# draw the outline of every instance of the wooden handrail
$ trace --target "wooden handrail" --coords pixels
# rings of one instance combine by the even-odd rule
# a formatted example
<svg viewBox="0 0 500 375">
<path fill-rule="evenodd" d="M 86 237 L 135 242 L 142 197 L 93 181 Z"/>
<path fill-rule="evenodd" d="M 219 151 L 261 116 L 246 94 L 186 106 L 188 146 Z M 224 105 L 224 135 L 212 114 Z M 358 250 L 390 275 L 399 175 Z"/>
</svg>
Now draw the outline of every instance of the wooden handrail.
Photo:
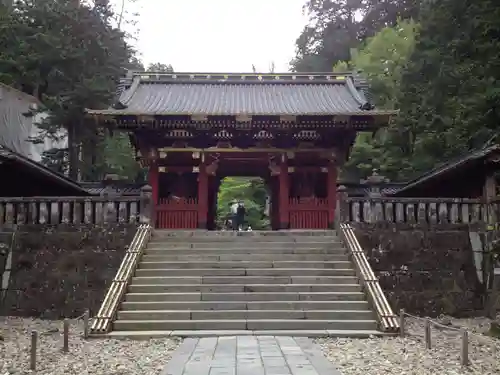
<svg viewBox="0 0 500 375">
<path fill-rule="evenodd" d="M 111 324 L 116 315 L 118 307 L 140 259 L 147 244 L 150 239 L 152 231 L 152 227 L 148 224 L 140 225 L 129 247 L 126 252 L 121 264 L 105 297 L 97 314 L 93 319 L 90 329 L 91 334 L 100 334 L 109 332 L 111 328 Z"/>
<path fill-rule="evenodd" d="M 398 317 L 393 312 L 379 283 L 378 279 L 374 273 L 362 248 L 357 239 L 353 227 L 349 224 L 341 223 L 338 227 L 341 237 L 346 245 L 352 258 L 354 264 L 359 278 L 367 293 L 367 295 L 377 315 L 380 325 L 381 330 L 385 332 L 396 332 L 400 329 Z"/>
</svg>

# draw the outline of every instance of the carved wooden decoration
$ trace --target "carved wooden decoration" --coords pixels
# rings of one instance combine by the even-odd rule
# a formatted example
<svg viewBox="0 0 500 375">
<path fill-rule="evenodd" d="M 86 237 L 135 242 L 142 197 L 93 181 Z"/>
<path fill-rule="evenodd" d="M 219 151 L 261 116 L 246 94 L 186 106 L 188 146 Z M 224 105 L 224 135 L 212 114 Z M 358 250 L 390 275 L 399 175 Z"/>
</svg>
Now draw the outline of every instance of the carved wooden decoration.
<svg viewBox="0 0 500 375">
<path fill-rule="evenodd" d="M 224 148 L 228 149 L 232 148 L 231 142 L 227 141 L 218 141 L 215 148 Z"/>
<path fill-rule="evenodd" d="M 216 160 L 214 161 L 206 167 L 206 171 L 208 175 L 215 176 L 216 173 L 218 168 L 219 162 L 219 160 Z"/>
<path fill-rule="evenodd" d="M 276 176 L 280 174 L 280 166 L 276 163 L 274 161 L 270 161 L 269 166 L 269 168 L 271 176 Z"/>
<path fill-rule="evenodd" d="M 303 130 L 294 134 L 293 137 L 294 138 L 298 140 L 302 140 L 309 141 L 317 140 L 321 138 L 321 136 L 317 131 L 313 130 Z"/>
<path fill-rule="evenodd" d="M 179 148 L 187 148 L 188 146 L 187 142 L 185 141 L 177 140 L 173 142 L 172 147 Z"/>
<path fill-rule="evenodd" d="M 213 137 L 216 139 L 224 140 L 228 140 L 233 138 L 233 134 L 232 133 L 227 131 L 227 130 L 224 129 L 220 131 L 216 133 L 215 133 Z"/>
<path fill-rule="evenodd" d="M 270 139 L 268 140 L 274 139 L 274 135 L 271 133 L 265 130 L 260 130 L 260 131 L 256 133 L 253 137 L 255 139 L 261 140 Z"/>
<path fill-rule="evenodd" d="M 314 142 L 299 142 L 298 145 L 298 149 L 311 149 L 315 148 Z"/>
<path fill-rule="evenodd" d="M 184 138 L 184 139 L 193 137 L 192 136 L 192 133 L 186 130 L 180 129 L 175 129 L 170 131 L 165 134 L 165 138 Z"/>
</svg>

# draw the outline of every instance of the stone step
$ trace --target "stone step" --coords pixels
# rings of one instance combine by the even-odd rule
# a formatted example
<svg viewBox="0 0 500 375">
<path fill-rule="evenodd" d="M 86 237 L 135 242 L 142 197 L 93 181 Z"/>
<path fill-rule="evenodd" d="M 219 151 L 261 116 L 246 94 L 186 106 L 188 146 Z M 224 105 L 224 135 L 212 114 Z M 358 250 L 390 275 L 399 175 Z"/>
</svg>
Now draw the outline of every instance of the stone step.
<svg viewBox="0 0 500 375">
<path fill-rule="evenodd" d="M 365 299 L 364 293 L 360 292 L 270 292 L 216 293 L 209 293 L 195 292 L 193 293 L 126 293 L 125 297 L 125 301 L 130 302 L 157 302 L 180 301 L 337 301 L 341 300 L 348 301 L 360 301 Z"/>
<path fill-rule="evenodd" d="M 281 319 L 273 319 L 261 320 L 257 319 L 225 320 L 121 320 L 119 319 L 114 322 L 113 326 L 115 330 L 125 331 L 129 330 L 133 331 L 174 330 L 289 330 L 314 329 L 357 330 L 377 330 L 377 322 L 374 320 L 333 320 Z"/>
<path fill-rule="evenodd" d="M 322 243 L 339 241 L 340 237 L 336 236 L 268 236 L 260 236 L 234 235 L 230 236 L 225 236 L 209 237 L 197 236 L 180 238 L 172 237 L 169 238 L 152 236 L 151 241 L 160 243 L 243 243 L 247 242 L 290 243 L 306 243 L 315 242 Z"/>
<path fill-rule="evenodd" d="M 144 262 L 169 262 L 184 261 L 193 262 L 238 261 L 242 261 L 246 262 L 253 261 L 273 261 L 277 260 L 282 261 L 313 261 L 317 262 L 334 261 L 348 261 L 350 257 L 345 253 L 341 254 L 337 253 L 333 254 L 322 254 L 318 255 L 304 254 L 256 254 L 252 253 L 246 254 L 215 254 L 211 255 L 201 252 L 198 254 L 184 254 L 180 252 L 174 255 L 152 254 L 148 252 L 140 259 Z"/>
<path fill-rule="evenodd" d="M 236 248 L 253 249 L 262 247 L 269 249 L 296 248 L 318 248 L 322 249 L 339 248 L 343 248 L 343 244 L 339 242 L 310 242 L 306 243 L 284 242 L 276 243 L 278 242 L 269 242 L 247 241 L 248 242 L 243 242 L 195 243 L 186 242 L 173 244 L 166 242 L 152 242 L 148 243 L 148 249 L 176 249 L 180 250 L 187 249 L 198 249 L 202 250 L 207 249 L 229 249 Z"/>
<path fill-rule="evenodd" d="M 185 261 L 157 262 L 151 262 L 141 261 L 138 266 L 138 269 L 158 270 L 169 269 L 243 269 L 283 268 L 286 269 L 300 268 L 323 269 L 349 269 L 352 265 L 350 261 L 321 262 L 307 261 L 226 261 L 204 262 L 199 261 L 195 262 Z"/>
<path fill-rule="evenodd" d="M 337 236 L 296 236 L 298 237 L 287 236 L 289 237 L 281 236 L 272 237 L 268 236 L 230 236 L 208 237 L 198 237 L 176 238 L 160 238 L 153 236 L 150 242 L 157 243 L 165 243 L 172 244 L 193 243 L 193 244 L 208 243 L 220 244 L 227 243 L 251 243 L 255 242 L 260 243 L 264 242 L 271 243 L 295 243 L 299 244 L 310 243 L 324 243 L 339 242 L 340 238 Z"/>
<path fill-rule="evenodd" d="M 342 319 L 351 320 L 374 320 L 374 312 L 367 310 L 292 310 L 287 310 L 139 310 L 135 311 L 131 310 L 127 310 L 118 312 L 118 319 L 123 320 L 215 320 L 220 319 L 225 320 L 266 319 L 301 319 L 324 320 L 338 320 Z"/>
<path fill-rule="evenodd" d="M 137 269 L 134 275 L 139 277 L 146 276 L 296 276 L 300 275 L 305 276 L 355 276 L 355 272 L 354 269 L 331 269 L 295 268 L 291 269 L 283 268 L 272 268 L 252 269 L 237 268 L 233 269 L 163 269 L 159 270 L 149 269 Z"/>
<path fill-rule="evenodd" d="M 191 231 L 169 230 L 155 230 L 153 233 L 153 238 L 168 239 L 205 238 L 210 239 L 214 238 L 218 239 L 223 238 L 235 238 L 239 239 L 250 238 L 296 238 L 325 237 L 337 236 L 336 230 L 294 230 L 272 231 L 254 231 L 250 232 L 222 231 L 213 231 L 199 230 Z"/>
<path fill-rule="evenodd" d="M 151 302 L 122 302 L 120 309 L 121 311 L 140 310 L 144 311 L 159 310 L 202 310 L 206 311 L 211 310 L 307 310 L 352 310 L 361 311 L 359 310 L 371 311 L 369 304 L 366 300 L 360 300 L 358 301 L 173 301 Z"/>
<path fill-rule="evenodd" d="M 280 256 L 284 254 L 313 255 L 325 255 L 346 254 L 346 249 L 343 247 L 334 248 L 322 247 L 297 247 L 289 246 L 281 248 L 270 248 L 267 246 L 257 246 L 252 248 L 239 246 L 235 246 L 230 248 L 219 248 L 213 247 L 204 249 L 194 248 L 170 248 L 166 247 L 158 248 L 153 248 L 149 247 L 145 249 L 144 254 L 151 255 L 176 255 L 180 254 L 185 255 L 215 255 L 219 256 L 240 254 L 273 255 Z"/>
<path fill-rule="evenodd" d="M 273 336 L 296 337 L 321 338 L 328 337 L 339 338 L 364 339 L 376 337 L 391 337 L 395 334 L 389 334 L 376 330 L 307 330 L 302 329 L 300 330 L 267 330 L 263 331 L 257 330 L 178 330 L 152 331 L 115 331 L 102 335 L 103 338 L 138 340 L 146 340 L 170 337 L 183 338 L 193 338 L 212 337 L 210 338 L 233 336 Z"/>
<path fill-rule="evenodd" d="M 329 284 L 357 284 L 358 280 L 356 276 L 294 276 L 288 276 L 164 276 L 142 277 L 133 277 L 131 285 L 151 284 L 160 285 L 173 285 L 188 284 L 192 285 L 219 284 L 229 285 L 240 284 Z"/>
<path fill-rule="evenodd" d="M 361 292 L 362 288 L 359 284 L 314 284 L 310 285 L 306 284 L 219 284 L 173 284 L 169 285 L 153 284 L 138 284 L 132 283 L 128 288 L 129 293 L 181 293 L 185 292 L 192 293 L 198 292 L 205 293 L 227 293 L 260 292 L 351 292 Z"/>
</svg>

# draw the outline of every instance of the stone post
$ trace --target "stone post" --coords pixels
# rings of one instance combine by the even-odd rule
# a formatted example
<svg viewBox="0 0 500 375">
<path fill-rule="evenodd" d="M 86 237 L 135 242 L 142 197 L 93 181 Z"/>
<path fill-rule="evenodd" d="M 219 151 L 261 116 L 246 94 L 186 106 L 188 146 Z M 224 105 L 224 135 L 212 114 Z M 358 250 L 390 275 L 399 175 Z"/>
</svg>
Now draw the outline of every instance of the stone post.
<svg viewBox="0 0 500 375">
<path fill-rule="evenodd" d="M 381 184 L 382 184 L 389 181 L 383 176 L 379 175 L 377 170 L 373 168 L 372 175 L 367 178 L 364 182 L 368 185 L 369 185 L 369 196 L 372 197 L 379 197 L 382 195 L 381 192 Z"/>
<path fill-rule="evenodd" d="M 337 187 L 337 192 L 336 196 L 337 202 L 335 212 L 335 229 L 338 230 L 340 229 L 340 224 L 344 222 L 349 222 L 349 217 L 347 197 L 346 187 L 342 185 Z"/>
<path fill-rule="evenodd" d="M 139 223 L 144 224 L 155 225 L 154 215 L 155 209 L 153 199 L 153 193 L 151 185 L 145 185 L 141 188 L 140 199 L 140 212 Z"/>
<path fill-rule="evenodd" d="M 372 175 L 368 177 L 366 181 L 363 181 L 369 186 L 369 190 L 368 194 L 369 198 L 378 198 L 382 196 L 382 184 L 388 181 L 384 176 L 379 175 L 376 169 L 373 169 Z M 369 205 L 369 212 L 368 216 L 363 219 L 366 221 L 372 223 L 379 221 L 379 219 L 383 217 L 384 206 L 380 201 L 376 202 L 370 200 Z"/>
</svg>

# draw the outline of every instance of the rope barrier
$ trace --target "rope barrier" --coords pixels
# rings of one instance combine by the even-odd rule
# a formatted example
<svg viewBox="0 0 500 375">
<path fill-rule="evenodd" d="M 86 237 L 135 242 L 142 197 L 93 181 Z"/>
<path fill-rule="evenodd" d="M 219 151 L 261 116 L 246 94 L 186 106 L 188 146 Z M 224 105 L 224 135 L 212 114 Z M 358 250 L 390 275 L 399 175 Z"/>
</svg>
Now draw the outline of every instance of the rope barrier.
<svg viewBox="0 0 500 375">
<path fill-rule="evenodd" d="M 89 326 L 89 311 L 87 310 L 82 314 L 74 318 L 68 319 L 64 319 L 63 324 L 62 337 L 63 339 L 62 352 L 66 354 L 69 353 L 70 336 L 83 338 L 84 340 L 88 338 Z M 30 356 L 30 370 L 35 371 L 37 370 L 37 358 L 39 339 L 41 337 L 55 334 L 61 332 L 59 328 L 51 328 L 42 332 L 34 330 L 31 333 Z M 81 349 L 86 374 L 89 375 L 88 360 L 88 354 L 85 345 L 85 341 L 83 341 Z M 82 329 L 83 333 L 72 334 L 70 331 L 70 322 L 80 323 L 83 319 L 83 325 Z"/>
<path fill-rule="evenodd" d="M 494 357 L 496 357 L 497 347 L 500 341 L 472 331 L 464 327 L 455 327 L 446 325 L 429 318 L 424 318 L 408 313 L 401 309 L 400 314 L 400 323 L 401 327 L 400 332 L 400 336 L 403 337 L 409 332 L 405 329 L 405 324 L 404 317 L 408 317 L 424 323 L 424 334 L 423 336 L 417 333 L 412 333 L 409 335 L 424 338 L 426 349 L 432 349 L 431 327 L 435 327 L 439 328 L 441 333 L 449 337 L 454 336 L 459 336 L 461 339 L 461 346 L 460 361 L 462 366 L 467 366 L 469 369 L 474 368 L 479 369 L 477 362 L 470 359 L 469 350 L 470 339 L 473 338 L 486 345 L 491 345 L 493 348 Z M 500 361 L 493 358 L 490 363 L 487 357 L 482 362 L 488 362 L 494 367 L 499 365 Z M 479 373 L 484 373 L 483 369 L 481 368 Z"/>
</svg>

